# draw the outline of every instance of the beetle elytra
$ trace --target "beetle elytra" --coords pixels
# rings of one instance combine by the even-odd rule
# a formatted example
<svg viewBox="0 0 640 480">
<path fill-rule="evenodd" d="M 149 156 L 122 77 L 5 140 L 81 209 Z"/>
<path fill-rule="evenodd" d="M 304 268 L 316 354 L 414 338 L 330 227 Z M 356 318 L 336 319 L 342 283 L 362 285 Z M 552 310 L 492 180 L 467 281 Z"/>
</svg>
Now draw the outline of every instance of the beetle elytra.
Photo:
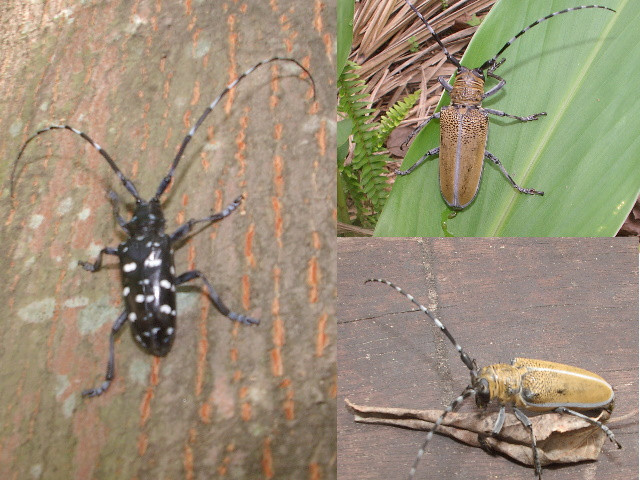
<svg viewBox="0 0 640 480">
<path fill-rule="evenodd" d="M 408 175 L 433 155 L 439 155 L 440 190 L 443 198 L 449 207 L 459 210 L 467 207 L 475 198 L 479 190 L 485 158 L 494 163 L 513 187 L 522 193 L 532 195 L 543 195 L 544 192 L 530 188 L 523 188 L 517 184 L 496 156 L 486 150 L 489 114 L 513 119 L 523 122 L 533 121 L 547 114 L 542 112 L 527 116 L 516 116 L 497 110 L 482 107 L 481 102 L 501 90 L 507 82 L 493 72 L 506 60 L 498 60 L 499 56 L 518 38 L 535 26 L 558 15 L 574 11 L 593 8 L 615 11 L 608 7 L 597 5 L 578 6 L 555 12 L 537 20 L 516 34 L 490 59 L 477 68 L 471 69 L 464 66 L 450 54 L 436 33 L 424 17 L 409 0 L 404 0 L 419 17 L 443 51 L 447 58 L 457 69 L 454 85 L 450 85 L 443 77 L 437 77 L 440 83 L 450 95 L 451 104 L 431 116 L 414 130 L 405 143 L 411 139 L 432 120 L 440 119 L 440 146 L 427 151 L 416 163 L 406 170 L 395 170 L 397 175 Z M 497 85 L 484 92 L 485 74 L 498 81 Z"/>
<path fill-rule="evenodd" d="M 613 389 L 603 378 L 596 374 L 583 369 L 550 361 L 516 358 L 509 364 L 496 364 L 478 369 L 475 360 L 468 355 L 457 342 L 446 327 L 424 306 L 415 300 L 414 297 L 392 283 L 383 279 L 370 279 L 365 282 L 377 282 L 387 284 L 406 297 L 430 318 L 455 347 L 462 361 L 470 372 L 471 381 L 461 394 L 447 406 L 428 433 L 417 455 L 409 474 L 409 479 L 413 479 L 420 461 L 433 435 L 449 412 L 453 411 L 469 396 L 475 396 L 477 406 L 483 408 L 493 401 L 500 406 L 499 414 L 490 435 L 498 436 L 504 424 L 506 407 L 511 406 L 515 415 L 529 432 L 533 459 L 536 474 L 540 480 L 542 475 L 534 431 L 531 422 L 522 410 L 541 413 L 550 412 L 569 414 L 580 418 L 601 429 L 613 443 L 622 448 L 609 428 L 601 422 L 589 417 L 582 412 L 607 410 L 612 412 L 614 399 Z"/>
</svg>

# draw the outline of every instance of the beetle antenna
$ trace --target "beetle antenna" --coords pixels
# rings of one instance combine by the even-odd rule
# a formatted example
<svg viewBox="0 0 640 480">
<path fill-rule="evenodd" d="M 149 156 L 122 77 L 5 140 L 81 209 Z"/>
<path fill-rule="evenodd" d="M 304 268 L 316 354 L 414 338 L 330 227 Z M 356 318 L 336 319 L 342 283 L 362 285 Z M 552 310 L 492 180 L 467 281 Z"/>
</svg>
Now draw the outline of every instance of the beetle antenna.
<svg viewBox="0 0 640 480">
<path fill-rule="evenodd" d="M 490 67 L 495 63 L 497 59 L 514 41 L 532 28 L 541 23 L 558 15 L 577 10 L 596 8 L 608 10 L 615 13 L 615 10 L 605 6 L 595 5 L 585 5 L 587 6 L 582 6 L 567 8 L 567 9 L 555 12 L 537 20 L 522 30 L 509 40 L 490 60 L 484 62 L 478 70 L 482 71 Z"/>
<path fill-rule="evenodd" d="M 468 397 L 476 393 L 476 391 L 469 385 L 450 405 L 446 407 L 444 411 L 436 421 L 433 426 L 429 431 L 421 447 L 418 452 L 411 469 L 408 478 L 409 480 L 413 479 L 422 456 L 424 455 L 427 446 L 436 430 L 441 424 L 447 414 L 453 411 Z"/>
<path fill-rule="evenodd" d="M 475 361 L 467 354 L 453 337 L 446 327 L 424 306 L 415 300 L 413 296 L 405 292 L 399 287 L 389 281 L 382 279 L 369 279 L 365 281 L 365 283 L 372 282 L 377 282 L 387 284 L 403 295 L 416 305 L 428 316 L 432 319 L 438 328 L 444 333 L 454 346 L 459 353 L 462 361 L 473 374 L 477 373 L 477 366 Z"/>
<path fill-rule="evenodd" d="M 168 173 L 162 180 L 153 199 L 158 199 L 164 192 L 171 181 L 178 164 L 183 155 L 185 148 L 197 130 L 209 114 L 224 96 L 246 77 L 261 66 L 276 61 L 291 62 L 296 64 L 310 79 L 313 91 L 313 98 L 315 98 L 315 83 L 308 69 L 296 60 L 289 58 L 276 56 L 259 62 L 244 72 L 239 75 L 236 79 L 226 86 L 223 90 L 204 111 L 183 140 L 175 157 Z"/>
<path fill-rule="evenodd" d="M 425 18 L 409 0 L 404 0 L 407 5 L 412 9 L 426 26 L 433 37 L 443 50 L 448 60 L 452 63 L 459 69 L 461 68 L 461 64 L 456 58 L 452 56 L 443 43 L 437 34 Z"/>
<path fill-rule="evenodd" d="M 24 151 L 29 143 L 38 136 L 51 130 L 60 129 L 65 129 L 77 134 L 93 146 L 108 163 L 109 165 L 116 174 L 129 193 L 139 202 L 143 201 L 139 195 L 134 185 L 122 172 L 117 166 L 114 161 L 106 151 L 86 134 L 68 125 L 51 125 L 38 131 L 26 140 L 21 149 L 13 165 L 10 178 L 10 196 L 14 197 L 14 186 L 17 167 L 19 161 Z"/>
</svg>

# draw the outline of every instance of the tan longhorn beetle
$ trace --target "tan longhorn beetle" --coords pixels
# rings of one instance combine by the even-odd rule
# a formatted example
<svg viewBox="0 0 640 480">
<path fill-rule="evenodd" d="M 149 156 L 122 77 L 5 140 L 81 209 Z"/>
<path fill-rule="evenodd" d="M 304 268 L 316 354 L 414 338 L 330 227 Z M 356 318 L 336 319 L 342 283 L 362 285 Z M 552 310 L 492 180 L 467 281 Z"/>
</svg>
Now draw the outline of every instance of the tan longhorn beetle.
<svg viewBox="0 0 640 480">
<path fill-rule="evenodd" d="M 585 415 L 579 411 L 613 410 L 614 394 L 612 387 L 599 375 L 580 368 L 548 361 L 520 358 L 516 358 L 509 364 L 496 364 L 478 368 L 475 361 L 462 348 L 443 324 L 424 306 L 396 285 L 384 279 L 369 279 L 364 283 L 375 282 L 387 284 L 406 297 L 431 319 L 455 347 L 462 361 L 470 371 L 471 381 L 461 394 L 448 405 L 429 431 L 418 453 L 408 476 L 409 480 L 413 479 L 420 461 L 434 433 L 442 423 L 446 415 L 454 410 L 469 396 L 475 396 L 477 407 L 485 408 L 492 400 L 500 405 L 498 417 L 490 434 L 496 436 L 501 432 L 505 419 L 506 406 L 510 406 L 518 420 L 529 430 L 535 470 L 538 479 L 542 480 L 542 469 L 540 464 L 534 431 L 531 422 L 522 410 L 541 413 L 552 412 L 567 414 L 578 417 L 601 429 L 618 448 L 622 448 L 611 430 L 601 422 Z"/>
<path fill-rule="evenodd" d="M 516 34 L 490 59 L 477 68 L 471 69 L 461 65 L 457 59 L 451 55 L 429 23 L 413 4 L 408 0 L 404 0 L 423 22 L 450 62 L 457 67 L 456 77 L 452 87 L 443 76 L 437 79 L 450 95 L 451 104 L 442 108 L 417 127 L 405 142 L 406 144 L 433 119 L 440 119 L 440 146 L 427 151 L 416 163 L 406 170 L 395 170 L 397 175 L 409 175 L 429 157 L 439 154 L 439 173 L 441 194 L 445 201 L 451 208 L 459 210 L 468 206 L 478 194 L 485 157 L 497 166 L 513 187 L 522 193 L 543 196 L 544 192 L 529 188 L 520 187 L 506 170 L 498 158 L 485 149 L 488 135 L 488 114 L 511 118 L 524 122 L 533 121 L 547 114 L 542 112 L 527 116 L 516 116 L 497 110 L 482 107 L 482 101 L 500 91 L 507 82 L 493 72 L 506 60 L 497 58 L 519 37 L 537 25 L 558 15 L 574 11 L 593 8 L 615 11 L 608 7 L 597 5 L 576 6 L 555 12 L 537 20 Z M 498 81 L 497 85 L 484 92 L 485 70 L 488 76 Z"/>
</svg>

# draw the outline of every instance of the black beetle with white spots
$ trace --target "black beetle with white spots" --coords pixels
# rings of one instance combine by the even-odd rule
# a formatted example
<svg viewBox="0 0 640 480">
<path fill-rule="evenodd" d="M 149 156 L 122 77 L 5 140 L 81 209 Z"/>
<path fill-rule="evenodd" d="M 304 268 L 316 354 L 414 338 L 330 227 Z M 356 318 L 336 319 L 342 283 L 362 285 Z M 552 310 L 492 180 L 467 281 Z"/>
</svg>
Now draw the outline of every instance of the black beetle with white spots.
<svg viewBox="0 0 640 480">
<path fill-rule="evenodd" d="M 80 136 L 94 147 L 107 162 L 136 202 L 133 216 L 128 222 L 119 214 L 119 200 L 115 192 L 108 192 L 116 220 L 129 238 L 116 248 L 103 247 L 94 263 L 79 261 L 79 265 L 92 273 L 101 269 L 103 254 L 113 255 L 119 258 L 125 308 L 113 324 L 110 335 L 109 354 L 105 379 L 98 387 L 82 391 L 82 397 L 92 397 L 100 395 L 107 390 L 114 377 L 114 337 L 125 324 L 129 322 L 134 340 L 147 352 L 158 357 L 166 356 L 171 349 L 175 337 L 177 313 L 176 306 L 176 287 L 199 277 L 206 287 L 209 298 L 219 312 L 230 319 L 246 325 L 258 325 L 259 320 L 232 311 L 225 305 L 203 273 L 197 270 L 191 270 L 176 276 L 173 245 L 187 235 L 197 223 L 211 224 L 227 217 L 239 206 L 243 199 L 243 195 L 239 196 L 222 211 L 200 219 L 190 219 L 170 234 L 165 233 L 165 221 L 160 199 L 170 183 L 179 162 L 189 141 L 208 115 L 224 96 L 244 78 L 261 66 L 275 61 L 292 62 L 308 75 L 315 94 L 315 85 L 309 71 L 296 60 L 282 57 L 274 57 L 259 62 L 240 75 L 221 92 L 205 110 L 183 140 L 167 174 L 162 180 L 154 196 L 148 202 L 142 199 L 133 183 L 121 171 L 107 152 L 86 134 L 68 125 L 52 125 L 38 131 L 24 143 L 14 163 L 11 176 L 11 193 L 12 197 L 18 162 L 29 143 L 41 134 L 54 129 L 66 129 Z"/>
</svg>

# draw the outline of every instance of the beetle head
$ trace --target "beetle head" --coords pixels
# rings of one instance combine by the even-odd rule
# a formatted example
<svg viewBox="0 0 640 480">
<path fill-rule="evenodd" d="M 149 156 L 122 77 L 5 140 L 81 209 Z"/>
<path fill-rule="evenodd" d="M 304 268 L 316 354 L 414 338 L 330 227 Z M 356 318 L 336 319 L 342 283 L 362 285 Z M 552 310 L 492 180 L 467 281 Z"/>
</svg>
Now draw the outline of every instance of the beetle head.
<svg viewBox="0 0 640 480">
<path fill-rule="evenodd" d="M 151 233 L 164 233 L 165 221 L 159 200 L 154 198 L 148 202 L 142 201 L 137 201 L 133 216 L 125 227 L 131 236 L 144 235 Z"/>
<path fill-rule="evenodd" d="M 491 399 L 489 383 L 486 378 L 477 378 L 473 380 L 472 387 L 475 392 L 476 392 L 475 397 L 476 405 L 481 408 L 483 408 L 487 406 Z"/>
</svg>

